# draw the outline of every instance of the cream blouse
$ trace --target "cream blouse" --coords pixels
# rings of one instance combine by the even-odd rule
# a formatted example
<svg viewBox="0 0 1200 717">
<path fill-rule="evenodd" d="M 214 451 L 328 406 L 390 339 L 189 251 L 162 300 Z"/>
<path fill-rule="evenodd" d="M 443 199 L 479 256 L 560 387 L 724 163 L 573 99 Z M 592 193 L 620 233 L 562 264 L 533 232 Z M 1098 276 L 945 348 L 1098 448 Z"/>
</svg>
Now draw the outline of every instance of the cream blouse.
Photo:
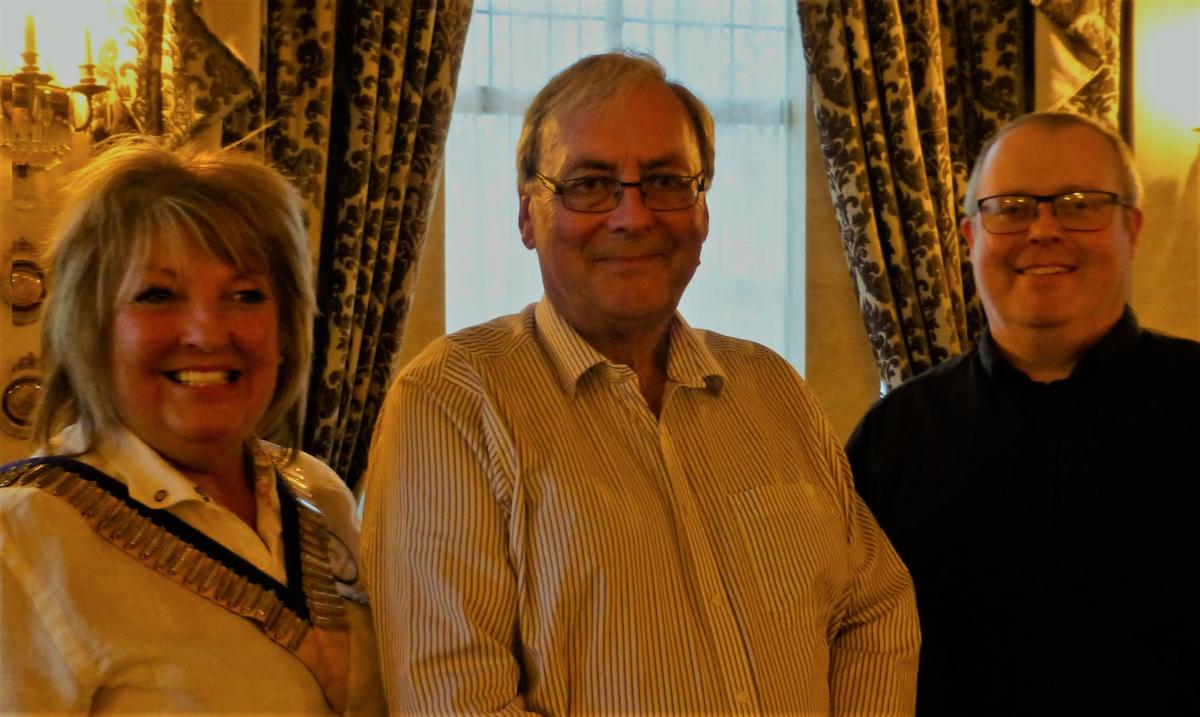
<svg viewBox="0 0 1200 717">
<path fill-rule="evenodd" d="M 176 584 L 101 539 L 67 501 L 34 487 L 0 488 L 0 713 L 181 714 L 249 713 L 263 715 L 330 714 L 319 684 L 300 660 L 265 636 L 257 625 Z M 279 499 L 271 470 L 256 476 L 257 525 L 254 529 L 214 501 L 134 435 L 125 431 L 76 458 L 128 485 L 130 497 L 151 508 L 167 510 L 286 585 Z M 353 497 L 335 473 L 314 457 L 301 453 L 296 462 L 334 538 L 347 549 L 337 551 L 350 629 L 350 714 L 379 714 L 384 711 L 368 607 L 353 599 L 365 594 L 357 575 L 357 523 Z M 80 430 L 72 426 L 55 440 L 53 453 L 74 454 L 82 445 Z"/>
</svg>

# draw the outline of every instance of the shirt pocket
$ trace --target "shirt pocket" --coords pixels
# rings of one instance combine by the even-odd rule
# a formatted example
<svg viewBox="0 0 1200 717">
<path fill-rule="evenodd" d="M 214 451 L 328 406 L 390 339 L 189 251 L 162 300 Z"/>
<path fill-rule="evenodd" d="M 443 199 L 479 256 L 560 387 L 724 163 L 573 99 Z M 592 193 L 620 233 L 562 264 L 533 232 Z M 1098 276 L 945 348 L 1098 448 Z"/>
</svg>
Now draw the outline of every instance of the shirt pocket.
<svg viewBox="0 0 1200 717">
<path fill-rule="evenodd" d="M 751 568 L 757 589 L 771 615 L 781 621 L 811 620 L 815 624 L 829 625 L 845 591 L 849 573 L 846 528 L 843 516 L 819 489 L 807 482 L 788 482 L 768 485 L 730 496 L 731 509 L 745 546 L 744 560 Z"/>
</svg>

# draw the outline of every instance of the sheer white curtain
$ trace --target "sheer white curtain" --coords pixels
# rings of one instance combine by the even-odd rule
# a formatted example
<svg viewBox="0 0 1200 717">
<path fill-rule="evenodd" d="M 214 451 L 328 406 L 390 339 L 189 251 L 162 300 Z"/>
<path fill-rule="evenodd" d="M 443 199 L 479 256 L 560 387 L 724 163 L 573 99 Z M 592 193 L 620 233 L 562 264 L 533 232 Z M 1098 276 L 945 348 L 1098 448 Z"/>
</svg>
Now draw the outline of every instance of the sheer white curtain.
<svg viewBox="0 0 1200 717">
<path fill-rule="evenodd" d="M 476 0 L 460 76 L 446 159 L 446 320 L 448 332 L 517 310 L 542 294 L 536 257 L 521 245 L 517 227 L 515 148 L 524 109 L 535 92 L 555 73 L 582 56 L 623 46 L 652 53 L 672 77 L 683 81 L 710 106 L 716 121 L 716 177 L 708 198 L 712 223 L 701 266 L 682 300 L 681 311 L 692 325 L 758 341 L 780 352 L 802 371 L 804 354 L 803 139 L 803 70 L 794 0 Z"/>
</svg>

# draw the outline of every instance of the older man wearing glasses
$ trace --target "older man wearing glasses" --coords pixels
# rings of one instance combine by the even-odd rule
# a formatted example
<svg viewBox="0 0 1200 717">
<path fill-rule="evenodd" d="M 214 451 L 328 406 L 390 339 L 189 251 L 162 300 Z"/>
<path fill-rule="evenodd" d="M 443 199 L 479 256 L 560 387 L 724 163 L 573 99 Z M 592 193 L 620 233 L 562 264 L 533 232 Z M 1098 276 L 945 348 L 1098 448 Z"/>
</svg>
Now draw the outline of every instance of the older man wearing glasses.
<svg viewBox="0 0 1200 717">
<path fill-rule="evenodd" d="M 970 178 L 963 225 L 989 326 L 978 348 L 898 387 L 869 411 L 846 446 L 860 491 L 913 574 L 923 630 L 918 715 L 1200 715 L 1200 619 L 1191 585 L 1200 545 L 1196 514 L 1200 503 L 1200 453 L 1195 447 L 1200 399 L 1200 344 L 1140 329 L 1130 308 L 1131 264 L 1142 224 L 1141 189 L 1130 149 L 1110 128 L 1077 115 L 1046 113 L 1025 116 L 1002 129 L 984 148 Z"/>
<path fill-rule="evenodd" d="M 553 78 L 528 109 L 518 149 L 519 224 L 522 241 L 539 259 L 546 296 L 523 311 L 443 338 L 400 374 L 387 397 L 371 454 L 365 517 L 366 567 L 376 614 L 388 697 L 395 713 L 731 715 L 900 715 L 912 713 L 919 636 L 911 580 L 853 487 L 847 461 L 812 395 L 789 364 L 762 346 L 689 327 L 675 309 L 697 266 L 709 224 L 705 195 L 714 174 L 713 121 L 703 104 L 647 56 L 611 53 L 583 59 Z"/>
</svg>

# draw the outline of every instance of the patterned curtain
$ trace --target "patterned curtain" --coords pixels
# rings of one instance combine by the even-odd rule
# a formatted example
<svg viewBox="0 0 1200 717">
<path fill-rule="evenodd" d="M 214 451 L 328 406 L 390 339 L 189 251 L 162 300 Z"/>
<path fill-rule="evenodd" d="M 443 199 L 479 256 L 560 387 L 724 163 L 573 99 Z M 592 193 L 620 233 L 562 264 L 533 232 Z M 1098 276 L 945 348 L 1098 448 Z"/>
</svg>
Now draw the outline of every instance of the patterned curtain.
<svg viewBox="0 0 1200 717">
<path fill-rule="evenodd" d="M 340 0 L 269 0 L 263 68 L 265 139 L 268 154 L 299 179 L 311 206 L 310 231 L 318 234 L 318 317 L 304 448 L 325 461 L 353 486 L 364 470 L 371 432 L 399 350 L 421 244 L 424 239 L 441 170 L 459 67 L 472 8 L 472 0 Z"/>
<path fill-rule="evenodd" d="M 1039 99 L 1039 109 L 1073 112 L 1104 120 L 1116 128 L 1120 126 L 1120 110 L 1122 1 L 1115 0 L 1029 0 L 1055 28 L 1049 40 L 1050 50 L 1041 70 L 1048 78 L 1046 100 Z"/>
<path fill-rule="evenodd" d="M 959 212 L 971 162 L 984 138 L 1027 108 L 1025 26 L 1029 19 L 1020 0 L 800 0 L 798 5 L 805 53 L 828 179 L 857 296 L 881 378 L 891 387 L 973 346 L 985 321 L 974 288 L 965 241 L 958 232 Z"/>
<path fill-rule="evenodd" d="M 304 449 L 326 461 L 353 486 L 364 469 L 371 431 L 398 352 L 416 267 L 438 183 L 472 0 L 264 0 L 260 70 L 257 78 L 212 35 L 197 12 L 202 0 L 129 0 L 141 30 L 135 78 L 127 78 L 127 113 L 143 131 L 185 139 L 217 121 L 221 123 L 221 142 L 263 152 L 295 178 L 305 199 L 310 238 L 318 271 L 318 316 Z"/>
<path fill-rule="evenodd" d="M 957 230 L 967 179 L 982 142 L 1009 120 L 1035 108 L 1032 45 L 1035 5 L 1060 31 L 1065 50 L 1057 56 L 1074 58 L 1076 65 L 1061 72 L 1070 88 L 1039 108 L 1074 111 L 1115 121 L 1118 107 L 1120 0 L 797 0 L 803 41 L 828 179 L 862 315 L 882 380 L 890 388 L 973 346 L 986 322 L 974 288 L 966 243 Z"/>
</svg>

